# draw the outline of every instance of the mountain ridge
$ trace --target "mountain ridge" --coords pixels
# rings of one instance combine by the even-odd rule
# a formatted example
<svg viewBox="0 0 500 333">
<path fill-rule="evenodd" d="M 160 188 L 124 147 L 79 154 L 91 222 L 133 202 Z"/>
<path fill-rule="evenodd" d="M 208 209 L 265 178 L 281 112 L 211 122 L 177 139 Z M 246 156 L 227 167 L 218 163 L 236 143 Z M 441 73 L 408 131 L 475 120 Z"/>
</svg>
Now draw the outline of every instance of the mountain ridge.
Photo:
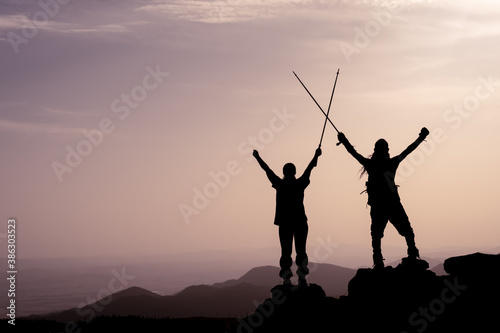
<svg viewBox="0 0 500 333">
<path fill-rule="evenodd" d="M 116 315 L 120 316 L 137 315 L 148 317 L 166 317 L 183 318 L 204 316 L 211 317 L 220 317 L 243 316 L 255 310 L 257 304 L 267 297 L 271 288 L 280 282 L 279 274 L 279 267 L 268 265 L 252 268 L 237 279 L 231 279 L 210 285 L 201 284 L 189 286 L 174 294 L 163 296 L 137 286 L 132 286 L 79 308 L 74 308 L 37 315 L 31 315 L 24 318 L 63 321 L 93 320 L 97 316 L 105 316 Z M 347 291 L 347 283 L 355 275 L 355 270 L 331 264 L 310 263 L 311 270 L 310 281 L 314 283 L 322 283 L 331 296 L 337 296 L 344 295 Z M 336 279 L 330 279 L 333 275 Z"/>
</svg>

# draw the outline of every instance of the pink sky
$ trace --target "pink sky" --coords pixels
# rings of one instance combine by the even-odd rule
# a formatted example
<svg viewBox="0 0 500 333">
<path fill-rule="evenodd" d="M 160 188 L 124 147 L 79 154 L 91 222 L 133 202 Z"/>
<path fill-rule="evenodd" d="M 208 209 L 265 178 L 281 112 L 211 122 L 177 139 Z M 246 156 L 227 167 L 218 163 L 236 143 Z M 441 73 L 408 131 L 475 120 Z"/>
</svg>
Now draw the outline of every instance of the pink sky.
<svg viewBox="0 0 500 333">
<path fill-rule="evenodd" d="M 491 1 L 388 1 L 328 1 L 310 0 L 280 1 L 73 1 L 63 5 L 53 0 L 48 8 L 29 1 L 3 1 L 0 5 L 0 149 L 3 157 L 1 179 L 1 215 L 6 227 L 8 217 L 17 217 L 19 257 L 91 256 L 113 254 L 157 254 L 242 247 L 258 248 L 278 245 L 277 230 L 273 223 L 275 192 L 250 153 L 255 146 L 269 165 L 280 175 L 283 164 L 292 161 L 302 173 L 318 145 L 324 118 L 292 74 L 295 70 L 326 111 L 337 68 L 341 68 L 330 117 L 363 155 L 371 154 L 374 142 L 382 137 L 389 141 L 391 154 L 398 154 L 416 138 L 424 125 L 432 132 L 428 140 L 400 166 L 398 179 L 402 201 L 408 213 L 421 251 L 444 246 L 466 246 L 479 250 L 500 245 L 499 193 L 500 141 L 499 3 Z M 322 147 L 323 152 L 304 197 L 310 227 L 309 247 L 328 239 L 336 243 L 370 246 L 369 212 L 363 192 L 365 179 L 358 179 L 359 164 L 341 147 L 336 147 L 336 132 L 328 125 Z M 404 239 L 389 225 L 383 245 L 404 246 Z M 86 156 L 68 157 L 69 150 Z"/>
</svg>

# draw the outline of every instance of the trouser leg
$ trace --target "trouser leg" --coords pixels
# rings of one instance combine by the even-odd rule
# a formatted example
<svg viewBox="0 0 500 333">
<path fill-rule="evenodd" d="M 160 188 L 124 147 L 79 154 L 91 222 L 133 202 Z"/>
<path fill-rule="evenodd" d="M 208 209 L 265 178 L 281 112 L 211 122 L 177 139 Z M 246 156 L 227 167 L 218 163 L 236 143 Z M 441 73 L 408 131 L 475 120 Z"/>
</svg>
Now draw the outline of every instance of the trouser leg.
<svg viewBox="0 0 500 333">
<path fill-rule="evenodd" d="M 415 241 L 415 236 L 408 217 L 401 203 L 399 202 L 394 205 L 390 219 L 391 222 L 395 227 L 400 235 L 401 235 L 405 238 L 407 246 L 407 253 L 410 258 L 415 259 L 419 257 L 419 252 L 416 246 Z"/>
<path fill-rule="evenodd" d="M 386 208 L 382 206 L 372 206 L 370 213 L 372 222 L 371 227 L 372 246 L 373 252 L 373 261 L 376 268 L 384 266 L 382 253 L 381 246 L 381 240 L 384 235 L 384 231 L 388 221 Z"/>
<path fill-rule="evenodd" d="M 280 264 L 281 269 L 279 273 L 280 277 L 284 279 L 289 279 L 292 275 L 291 269 L 292 263 L 292 259 L 291 255 L 292 253 L 293 235 L 293 231 L 290 227 L 279 226 L 279 238 L 281 247 L 281 251 Z"/>
<path fill-rule="evenodd" d="M 381 243 L 381 239 L 380 237 L 372 236 L 372 247 L 374 258 L 377 257 L 378 257 L 382 258 Z"/>
<path fill-rule="evenodd" d="M 295 229 L 294 235 L 295 241 L 296 261 L 297 269 L 297 274 L 300 280 L 305 280 L 307 275 L 309 274 L 308 263 L 308 257 L 306 251 L 306 246 L 308 231 L 308 224 L 303 225 L 299 226 Z"/>
</svg>

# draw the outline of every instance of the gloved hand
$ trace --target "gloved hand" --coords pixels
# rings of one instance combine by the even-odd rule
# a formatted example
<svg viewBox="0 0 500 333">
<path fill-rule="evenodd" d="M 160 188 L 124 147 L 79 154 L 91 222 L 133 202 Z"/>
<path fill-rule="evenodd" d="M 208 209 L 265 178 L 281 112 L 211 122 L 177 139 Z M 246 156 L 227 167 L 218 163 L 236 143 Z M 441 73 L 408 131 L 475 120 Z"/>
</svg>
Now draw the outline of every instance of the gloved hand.
<svg viewBox="0 0 500 333">
<path fill-rule="evenodd" d="M 317 148 L 315 152 L 315 157 L 318 157 L 322 155 L 322 151 L 321 148 Z"/>
<path fill-rule="evenodd" d="M 348 141 L 345 135 L 341 132 L 339 133 L 338 134 L 338 138 L 339 142 L 343 144 Z"/>
<path fill-rule="evenodd" d="M 429 134 L 430 133 L 428 129 L 424 127 L 421 130 L 420 134 L 419 132 L 419 138 L 421 141 L 425 140 L 425 139 Z"/>
</svg>

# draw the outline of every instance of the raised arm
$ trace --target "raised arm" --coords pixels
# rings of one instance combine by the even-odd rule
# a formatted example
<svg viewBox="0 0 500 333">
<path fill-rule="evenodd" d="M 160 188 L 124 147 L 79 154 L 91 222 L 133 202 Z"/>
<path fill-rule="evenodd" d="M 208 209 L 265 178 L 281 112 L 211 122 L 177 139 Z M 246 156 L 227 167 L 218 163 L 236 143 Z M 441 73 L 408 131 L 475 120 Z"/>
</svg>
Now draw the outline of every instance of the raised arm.
<svg viewBox="0 0 500 333">
<path fill-rule="evenodd" d="M 339 133 L 338 136 L 338 140 L 343 144 L 346 149 L 360 164 L 365 165 L 367 159 L 357 152 L 351 144 L 343 133 Z"/>
<path fill-rule="evenodd" d="M 419 146 L 422 141 L 424 141 L 427 136 L 428 136 L 429 132 L 427 128 L 423 127 L 420 132 L 419 137 L 402 152 L 397 158 L 401 161 L 405 158 Z"/>
<path fill-rule="evenodd" d="M 309 178 L 311 173 L 312 169 L 317 166 L 317 161 L 319 156 L 321 156 L 322 152 L 320 148 L 317 148 L 315 152 L 315 154 L 313 158 L 305 170 L 302 176 L 303 177 Z"/>
<path fill-rule="evenodd" d="M 272 183 L 274 184 L 275 181 L 280 179 L 270 168 L 263 160 L 260 156 L 257 150 L 253 150 L 253 155 L 256 159 L 263 170 L 265 171 L 268 178 L 271 182 Z"/>
</svg>

